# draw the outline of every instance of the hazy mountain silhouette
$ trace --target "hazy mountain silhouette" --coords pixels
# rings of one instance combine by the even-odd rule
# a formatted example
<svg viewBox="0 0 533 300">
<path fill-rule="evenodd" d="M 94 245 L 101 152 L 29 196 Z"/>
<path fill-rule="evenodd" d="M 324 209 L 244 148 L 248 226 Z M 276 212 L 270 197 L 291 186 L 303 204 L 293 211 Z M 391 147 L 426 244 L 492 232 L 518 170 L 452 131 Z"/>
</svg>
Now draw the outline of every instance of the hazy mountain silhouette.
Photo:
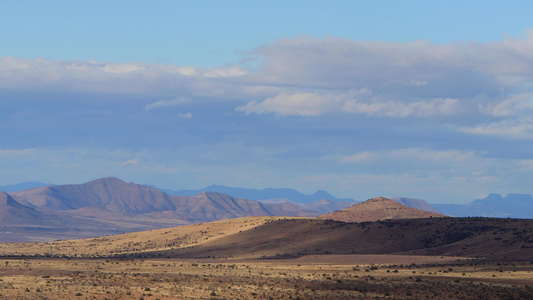
<svg viewBox="0 0 533 300">
<path fill-rule="evenodd" d="M 3 191 L 7 193 L 19 191 L 33 188 L 45 186 L 50 186 L 54 184 L 47 184 L 40 182 L 33 181 L 31 182 L 26 182 L 9 185 L 0 186 L 0 191 Z"/>
<path fill-rule="evenodd" d="M 417 209 L 431 212 L 440 213 L 434 206 L 426 202 L 425 200 L 412 198 L 402 197 L 393 197 L 389 199 L 392 200 L 396 202 L 407 206 L 413 208 Z"/>
<path fill-rule="evenodd" d="M 152 188 L 131 183 L 127 183 L 116 178 L 102 178 L 82 184 L 58 185 L 54 186 L 42 187 L 11 193 L 14 198 L 21 203 L 44 209 L 57 210 L 64 210 L 77 209 L 90 206 L 101 207 L 111 211 L 127 214 L 139 214 L 162 210 L 175 210 L 176 208 L 173 204 L 168 195 L 159 190 Z"/>
<path fill-rule="evenodd" d="M 169 194 L 176 195 L 195 195 L 204 191 L 208 191 L 226 194 L 241 198 L 259 201 L 271 199 L 284 199 L 302 203 L 310 203 L 324 199 L 339 201 L 347 201 L 352 202 L 356 200 L 350 198 L 344 199 L 338 198 L 325 191 L 320 190 L 310 195 L 303 194 L 293 189 L 285 188 L 275 188 L 253 189 L 229 187 L 221 185 L 213 185 L 197 190 L 182 190 L 178 191 L 168 190 L 162 190 Z"/>
<path fill-rule="evenodd" d="M 454 204 L 435 204 L 434 206 L 441 212 L 451 216 L 460 217 L 472 216 L 495 217 L 528 218 L 533 218 L 533 197 L 528 194 L 509 194 L 504 197 L 499 194 L 490 193 L 485 199 L 478 199 L 466 205 Z"/>
</svg>

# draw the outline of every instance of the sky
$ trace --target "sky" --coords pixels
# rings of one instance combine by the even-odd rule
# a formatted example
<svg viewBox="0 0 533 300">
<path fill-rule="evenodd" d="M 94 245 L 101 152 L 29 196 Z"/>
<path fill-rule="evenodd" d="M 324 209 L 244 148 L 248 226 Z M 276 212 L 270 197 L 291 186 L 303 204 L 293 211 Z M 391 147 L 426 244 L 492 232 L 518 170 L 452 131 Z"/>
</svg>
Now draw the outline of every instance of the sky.
<svg viewBox="0 0 533 300">
<path fill-rule="evenodd" d="M 99 1 L 0 1 L 0 186 L 31 181 L 59 184 L 82 183 L 110 175 L 126 181 L 172 189 L 198 189 L 213 184 L 247 188 L 292 188 L 307 194 L 323 189 L 335 196 L 363 200 L 379 196 L 420 198 L 432 203 L 466 203 L 493 193 L 533 193 L 533 25 L 531 1 Z"/>
</svg>

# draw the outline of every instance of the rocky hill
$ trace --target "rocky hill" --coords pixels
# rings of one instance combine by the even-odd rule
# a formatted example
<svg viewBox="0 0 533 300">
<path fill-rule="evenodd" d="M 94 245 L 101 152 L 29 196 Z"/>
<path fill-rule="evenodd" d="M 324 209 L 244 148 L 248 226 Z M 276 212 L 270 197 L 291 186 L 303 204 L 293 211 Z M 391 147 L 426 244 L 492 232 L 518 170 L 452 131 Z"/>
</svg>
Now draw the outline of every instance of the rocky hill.
<svg viewBox="0 0 533 300">
<path fill-rule="evenodd" d="M 446 217 L 443 214 L 421 210 L 409 207 L 392 200 L 382 197 L 377 197 L 335 212 L 318 216 L 319 219 L 335 220 L 345 222 L 364 222 L 391 219 L 408 219 L 419 218 L 442 217 Z"/>
</svg>

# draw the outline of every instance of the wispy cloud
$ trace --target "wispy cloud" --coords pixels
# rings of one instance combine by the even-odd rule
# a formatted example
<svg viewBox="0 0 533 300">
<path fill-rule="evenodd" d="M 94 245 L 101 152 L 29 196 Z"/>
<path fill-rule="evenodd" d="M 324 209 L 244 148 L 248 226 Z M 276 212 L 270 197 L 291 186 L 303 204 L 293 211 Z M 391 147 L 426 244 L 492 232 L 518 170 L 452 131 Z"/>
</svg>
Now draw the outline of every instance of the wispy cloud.
<svg viewBox="0 0 533 300">
<path fill-rule="evenodd" d="M 480 135 L 487 135 L 500 136 L 515 139 L 533 139 L 533 119 L 524 117 L 524 118 L 506 120 L 485 124 L 480 125 L 472 127 L 463 127 L 459 129 L 460 131 L 473 134 Z"/>
<path fill-rule="evenodd" d="M 121 164 L 122 167 L 133 166 L 133 167 L 138 165 L 140 163 L 140 159 L 138 158 L 134 158 L 136 159 L 133 159 L 126 161 L 122 163 Z"/>
<path fill-rule="evenodd" d="M 458 99 L 432 99 L 425 101 L 404 102 L 389 100 L 382 100 L 372 96 L 372 92 L 367 89 L 363 89 L 357 92 L 349 91 L 345 94 L 312 93 L 308 92 L 291 94 L 287 93 L 282 93 L 274 97 L 268 98 L 263 101 L 252 101 L 244 105 L 237 107 L 236 110 L 249 114 L 255 113 L 258 114 L 273 113 L 283 115 L 316 116 L 328 113 L 347 113 L 362 114 L 370 116 L 382 116 L 399 118 L 404 117 L 426 117 L 445 116 L 463 113 L 459 104 Z"/>
<path fill-rule="evenodd" d="M 355 164 L 363 162 L 368 162 L 372 161 L 378 157 L 380 156 L 376 153 L 374 153 L 367 151 L 363 152 L 362 152 L 347 156 L 342 157 L 340 160 L 341 163 L 351 163 Z"/>
<path fill-rule="evenodd" d="M 4 156 L 15 155 L 26 155 L 35 154 L 37 150 L 38 149 L 30 148 L 28 149 L 0 149 L 0 155 Z"/>
<path fill-rule="evenodd" d="M 186 119 L 191 119 L 193 117 L 192 113 L 188 112 L 186 113 L 180 113 L 179 112 L 178 117 Z"/>
<path fill-rule="evenodd" d="M 410 148 L 406 149 L 402 149 L 386 150 L 370 152 L 369 151 L 361 152 L 339 158 L 341 163 L 381 162 L 389 161 L 393 160 L 399 162 L 417 161 L 422 162 L 422 161 L 445 164 L 454 163 L 454 164 L 463 161 L 472 160 L 477 157 L 480 157 L 473 152 L 469 151 L 469 152 L 454 150 L 435 150 L 420 148 Z"/>
<path fill-rule="evenodd" d="M 174 99 L 168 100 L 162 100 L 145 105 L 144 109 L 148 111 L 155 109 L 169 107 L 177 106 L 185 103 L 190 102 L 190 99 L 186 97 L 179 97 Z"/>
</svg>

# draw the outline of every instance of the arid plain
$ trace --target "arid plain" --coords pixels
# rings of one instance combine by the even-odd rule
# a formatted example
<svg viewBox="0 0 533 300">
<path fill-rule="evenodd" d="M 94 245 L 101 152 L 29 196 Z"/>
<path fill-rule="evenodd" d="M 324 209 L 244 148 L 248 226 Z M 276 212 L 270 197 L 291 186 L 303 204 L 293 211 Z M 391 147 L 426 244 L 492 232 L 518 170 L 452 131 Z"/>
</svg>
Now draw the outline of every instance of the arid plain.
<svg viewBox="0 0 533 300">
<path fill-rule="evenodd" d="M 473 218 L 436 218 L 350 223 L 312 218 L 249 217 L 243 218 L 97 238 L 39 243 L 0 243 L 0 250 L 3 256 L 0 262 L 0 297 L 8 299 L 297 299 L 438 299 L 527 299 L 533 297 L 533 245 L 532 220 Z"/>
</svg>

